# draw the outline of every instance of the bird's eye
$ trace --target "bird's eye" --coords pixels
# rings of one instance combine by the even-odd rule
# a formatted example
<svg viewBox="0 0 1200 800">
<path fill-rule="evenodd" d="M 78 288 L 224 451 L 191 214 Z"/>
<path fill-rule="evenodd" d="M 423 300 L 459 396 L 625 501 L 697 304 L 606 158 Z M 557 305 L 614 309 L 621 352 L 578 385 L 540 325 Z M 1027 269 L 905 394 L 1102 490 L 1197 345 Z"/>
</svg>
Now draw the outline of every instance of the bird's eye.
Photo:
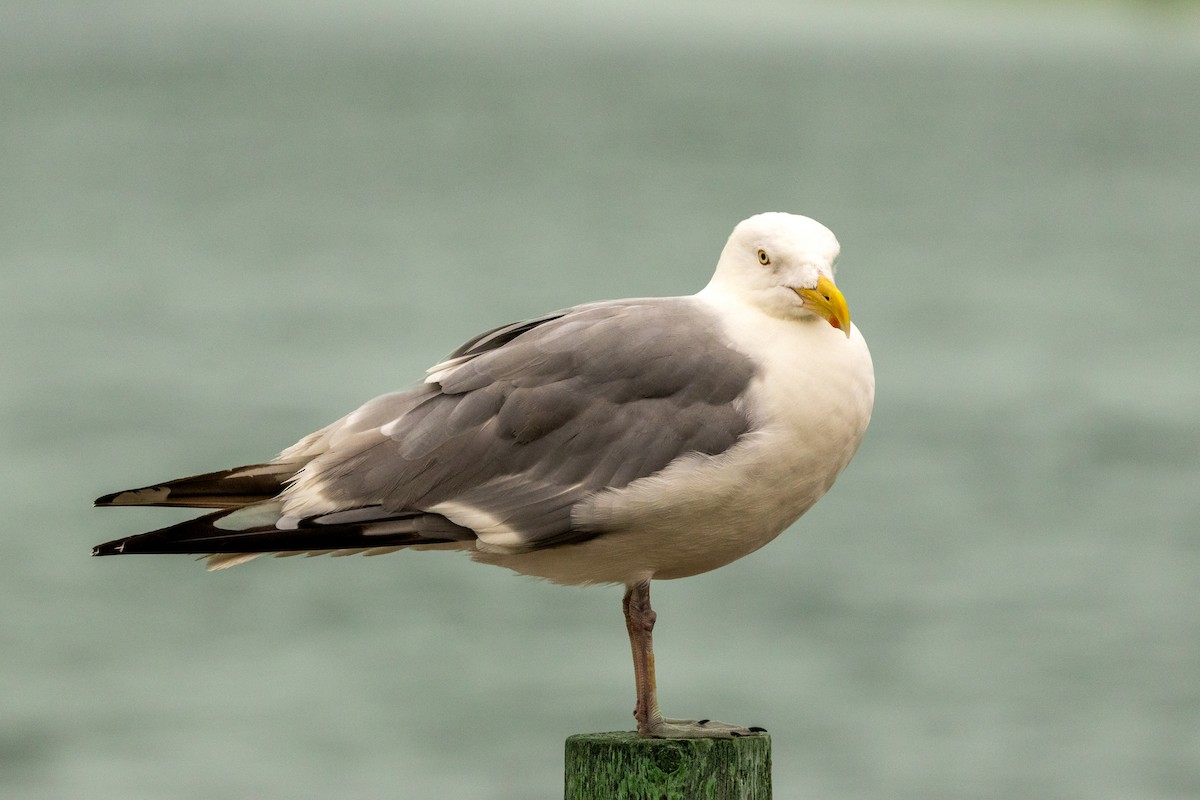
<svg viewBox="0 0 1200 800">
<path fill-rule="evenodd" d="M 757 252 L 758 259 L 762 265 L 768 265 L 772 262 L 769 256 L 764 250 L 760 249 Z"/>
</svg>

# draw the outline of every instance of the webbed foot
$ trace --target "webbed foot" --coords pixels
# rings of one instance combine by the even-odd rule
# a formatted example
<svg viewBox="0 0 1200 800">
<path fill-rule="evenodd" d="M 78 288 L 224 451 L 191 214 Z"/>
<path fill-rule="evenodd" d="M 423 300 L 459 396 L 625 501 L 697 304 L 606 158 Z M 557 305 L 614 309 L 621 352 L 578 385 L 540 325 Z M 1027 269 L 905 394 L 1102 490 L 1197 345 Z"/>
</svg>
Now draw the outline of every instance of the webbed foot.
<svg viewBox="0 0 1200 800">
<path fill-rule="evenodd" d="M 649 723 L 644 730 L 639 730 L 639 736 L 650 738 L 733 738 L 754 735 L 767 732 L 764 728 L 756 726 L 745 727 L 707 719 L 695 720 L 661 719 Z"/>
</svg>

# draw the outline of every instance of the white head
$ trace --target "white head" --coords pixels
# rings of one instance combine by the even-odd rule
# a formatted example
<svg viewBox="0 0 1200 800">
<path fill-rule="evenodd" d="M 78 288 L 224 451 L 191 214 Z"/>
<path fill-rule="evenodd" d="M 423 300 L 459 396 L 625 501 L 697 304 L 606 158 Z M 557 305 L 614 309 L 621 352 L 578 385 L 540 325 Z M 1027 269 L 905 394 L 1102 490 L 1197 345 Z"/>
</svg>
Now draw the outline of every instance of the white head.
<svg viewBox="0 0 1200 800">
<path fill-rule="evenodd" d="M 705 291 L 734 296 L 759 308 L 770 315 L 783 318 L 803 318 L 820 317 L 849 334 L 849 313 L 844 299 L 834 284 L 834 263 L 840 251 L 840 245 L 830 229 L 807 217 L 778 212 L 768 212 L 751 217 L 736 226 L 722 252 L 713 277 Z"/>
</svg>

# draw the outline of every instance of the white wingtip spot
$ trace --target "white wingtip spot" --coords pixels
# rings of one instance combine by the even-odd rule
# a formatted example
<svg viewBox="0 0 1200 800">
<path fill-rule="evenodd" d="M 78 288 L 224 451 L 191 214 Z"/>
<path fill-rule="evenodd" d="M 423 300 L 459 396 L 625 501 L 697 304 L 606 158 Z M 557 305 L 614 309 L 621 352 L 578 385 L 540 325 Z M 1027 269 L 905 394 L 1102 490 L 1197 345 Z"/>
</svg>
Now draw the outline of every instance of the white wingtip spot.
<svg viewBox="0 0 1200 800">
<path fill-rule="evenodd" d="M 169 497 L 170 490 L 164 487 L 151 487 L 141 489 L 124 491 L 117 494 L 109 501 L 109 505 L 146 505 L 163 502 Z"/>
</svg>

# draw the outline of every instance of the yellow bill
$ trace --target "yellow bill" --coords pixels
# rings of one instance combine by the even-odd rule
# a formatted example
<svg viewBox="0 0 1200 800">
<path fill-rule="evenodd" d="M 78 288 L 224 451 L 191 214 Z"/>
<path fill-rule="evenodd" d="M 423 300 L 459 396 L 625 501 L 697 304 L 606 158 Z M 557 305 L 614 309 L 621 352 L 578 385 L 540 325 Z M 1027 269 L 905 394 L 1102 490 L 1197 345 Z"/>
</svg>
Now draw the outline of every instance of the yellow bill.
<svg viewBox="0 0 1200 800">
<path fill-rule="evenodd" d="M 851 323 L 849 309 L 844 297 L 832 280 L 825 276 L 820 276 L 815 289 L 798 288 L 794 290 L 803 300 L 805 307 L 827 320 L 833 327 L 843 331 L 849 338 L 851 330 Z"/>
</svg>

